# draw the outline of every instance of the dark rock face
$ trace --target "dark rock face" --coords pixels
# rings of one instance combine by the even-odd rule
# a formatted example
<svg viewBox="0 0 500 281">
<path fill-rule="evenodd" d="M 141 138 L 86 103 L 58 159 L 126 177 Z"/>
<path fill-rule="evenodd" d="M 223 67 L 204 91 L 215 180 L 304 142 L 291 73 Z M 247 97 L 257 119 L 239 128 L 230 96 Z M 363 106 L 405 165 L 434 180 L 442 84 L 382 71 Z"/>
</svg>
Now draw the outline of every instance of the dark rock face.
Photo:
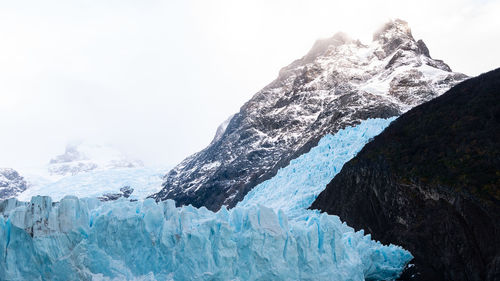
<svg viewBox="0 0 500 281">
<path fill-rule="evenodd" d="M 381 134 L 368 143 L 358 155 L 344 166 L 342 170 L 328 185 L 311 207 L 331 214 L 338 215 L 352 227 L 371 233 L 374 239 L 403 246 L 415 256 L 414 266 L 407 269 L 400 279 L 405 280 L 500 280 L 500 68 L 459 84 L 443 95 L 411 110 L 396 120 Z"/>
<path fill-rule="evenodd" d="M 129 186 L 125 186 L 121 188 L 120 189 L 120 193 L 106 193 L 99 197 L 98 198 L 99 200 L 104 202 L 109 201 L 114 201 L 122 197 L 127 198 L 129 198 L 132 193 L 133 193 L 134 189 Z"/>
<path fill-rule="evenodd" d="M 24 178 L 16 171 L 14 169 L 6 168 L 0 168 L 0 200 L 11 198 L 16 196 L 28 188 L 28 184 Z"/>
<path fill-rule="evenodd" d="M 291 160 L 306 152 L 326 134 L 333 133 L 344 127 L 357 124 L 366 118 L 386 118 L 399 115 L 413 107 L 438 96 L 467 76 L 453 72 L 443 63 L 429 58 L 422 44 L 415 41 L 407 24 L 399 20 L 390 23 L 377 33 L 372 43 L 366 46 L 357 40 L 353 40 L 343 33 L 338 33 L 331 38 L 318 41 L 307 55 L 281 70 L 278 78 L 259 92 L 241 108 L 240 112 L 233 116 L 228 123 L 223 124 L 211 144 L 205 149 L 186 159 L 167 174 L 161 191 L 153 196 L 156 200 L 174 199 L 178 205 L 192 204 L 196 207 L 204 206 L 211 210 L 218 210 L 223 204 L 232 207 L 243 198 L 257 184 L 274 176 L 279 168 L 286 166 Z"/>
</svg>

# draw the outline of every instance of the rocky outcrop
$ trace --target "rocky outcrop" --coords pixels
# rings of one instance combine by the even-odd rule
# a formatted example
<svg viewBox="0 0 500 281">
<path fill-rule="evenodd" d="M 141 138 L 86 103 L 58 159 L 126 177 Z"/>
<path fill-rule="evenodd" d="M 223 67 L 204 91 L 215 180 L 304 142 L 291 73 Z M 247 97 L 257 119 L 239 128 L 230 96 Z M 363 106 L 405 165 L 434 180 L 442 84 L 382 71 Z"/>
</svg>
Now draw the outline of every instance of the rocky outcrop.
<svg viewBox="0 0 500 281">
<path fill-rule="evenodd" d="M 15 170 L 10 168 L 0 168 L 0 200 L 11 198 L 16 196 L 28 188 L 28 184 L 26 180 Z"/>
<path fill-rule="evenodd" d="M 216 211 L 223 205 L 234 206 L 256 185 L 274 176 L 279 169 L 317 144 L 319 139 L 329 133 L 333 134 L 342 128 L 356 124 L 368 118 L 387 118 L 399 115 L 413 107 L 438 96 L 467 76 L 452 72 L 446 64 L 430 58 L 424 43 L 415 41 L 406 22 L 397 20 L 387 24 L 383 29 L 379 30 L 371 43 L 366 45 L 340 32 L 331 38 L 318 41 L 307 55 L 281 70 L 277 79 L 260 91 L 233 116 L 223 130 L 219 130 L 213 142 L 205 149 L 187 158 L 166 175 L 162 190 L 153 196 L 157 200 L 174 199 L 178 205 L 192 204 L 197 207 L 203 206 Z"/>
<path fill-rule="evenodd" d="M 134 189 L 129 186 L 125 186 L 121 188 L 120 189 L 120 193 L 106 193 L 99 197 L 98 198 L 99 200 L 103 202 L 110 201 L 114 201 L 119 199 L 120 198 L 129 198 L 132 193 L 133 193 Z"/>
<path fill-rule="evenodd" d="M 349 225 L 372 234 L 373 239 L 402 246 L 414 255 L 414 266 L 408 267 L 401 280 L 500 280 L 500 73 L 500 68 L 459 84 L 443 95 L 411 110 L 397 119 L 381 134 L 368 143 L 356 157 L 344 165 L 342 170 L 312 204 L 311 208 L 337 215 Z"/>
</svg>

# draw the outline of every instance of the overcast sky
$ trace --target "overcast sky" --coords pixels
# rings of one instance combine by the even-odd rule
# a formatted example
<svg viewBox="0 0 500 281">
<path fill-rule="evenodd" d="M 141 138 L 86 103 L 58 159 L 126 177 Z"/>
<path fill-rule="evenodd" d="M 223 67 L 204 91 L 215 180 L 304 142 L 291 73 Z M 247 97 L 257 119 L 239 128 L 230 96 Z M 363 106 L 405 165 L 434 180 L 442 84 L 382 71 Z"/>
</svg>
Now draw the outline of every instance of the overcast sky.
<svg viewBox="0 0 500 281">
<path fill-rule="evenodd" d="M 400 18 L 408 21 L 415 38 L 424 40 L 434 58 L 443 59 L 455 71 L 476 75 L 500 66 L 500 1 L 463 0 L 419 1 L 246 0 L 138 1 L 122 0 L 0 1 L 0 167 L 36 166 L 48 162 L 51 157 L 62 152 L 67 142 L 78 140 L 111 144 L 150 164 L 174 165 L 187 156 L 205 147 L 211 140 L 219 123 L 235 112 L 256 92 L 276 77 L 280 68 L 303 56 L 317 39 L 331 36 L 339 30 L 368 43 L 374 30 L 390 18 Z"/>
</svg>

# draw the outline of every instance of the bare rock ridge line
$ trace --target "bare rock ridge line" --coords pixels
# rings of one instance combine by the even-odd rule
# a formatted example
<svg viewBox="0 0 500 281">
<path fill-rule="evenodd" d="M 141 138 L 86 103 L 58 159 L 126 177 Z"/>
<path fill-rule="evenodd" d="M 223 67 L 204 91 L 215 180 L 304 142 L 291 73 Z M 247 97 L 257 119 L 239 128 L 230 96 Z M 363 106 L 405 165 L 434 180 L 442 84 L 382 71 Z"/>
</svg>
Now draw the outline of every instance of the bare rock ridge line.
<svg viewBox="0 0 500 281">
<path fill-rule="evenodd" d="M 185 159 L 165 176 L 162 190 L 151 196 L 157 200 L 174 199 L 178 205 L 191 204 L 196 207 L 204 206 L 211 210 L 218 210 L 223 204 L 233 208 L 256 185 L 274 176 L 279 168 L 286 166 L 290 161 L 308 151 L 326 134 L 334 134 L 341 128 L 354 125 L 367 118 L 387 118 L 399 115 L 420 104 L 438 96 L 467 77 L 463 74 L 454 72 L 443 61 L 432 59 L 423 41 L 414 39 L 407 23 L 400 19 L 388 23 L 376 32 L 371 43 L 366 45 L 339 32 L 331 38 L 317 41 L 309 53 L 280 70 L 278 78 L 254 95 L 227 124 L 223 124 L 211 144 L 203 150 Z"/>
</svg>

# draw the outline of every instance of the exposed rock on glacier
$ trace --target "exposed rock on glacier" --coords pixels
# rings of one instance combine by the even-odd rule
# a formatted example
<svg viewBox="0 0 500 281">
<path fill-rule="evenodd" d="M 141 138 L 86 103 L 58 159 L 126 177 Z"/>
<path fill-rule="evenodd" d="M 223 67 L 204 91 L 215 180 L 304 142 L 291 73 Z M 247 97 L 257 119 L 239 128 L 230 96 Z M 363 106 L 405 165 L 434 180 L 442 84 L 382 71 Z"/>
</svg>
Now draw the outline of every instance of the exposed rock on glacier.
<svg viewBox="0 0 500 281">
<path fill-rule="evenodd" d="M 10 168 L 0 168 L 0 200 L 15 197 L 20 193 L 27 189 L 29 185 L 25 179 L 15 170 Z"/>
<path fill-rule="evenodd" d="M 120 189 L 120 193 L 106 193 L 99 197 L 97 198 L 101 201 L 113 201 L 123 197 L 124 198 L 129 198 L 132 193 L 133 193 L 134 189 L 129 186 L 125 186 L 121 188 Z"/>
<path fill-rule="evenodd" d="M 328 39 L 317 41 L 307 55 L 281 70 L 277 79 L 253 96 L 228 123 L 223 125 L 210 145 L 205 149 L 187 158 L 165 176 L 162 190 L 153 197 L 158 200 L 175 199 L 178 204 L 191 204 L 217 210 L 224 204 L 233 207 L 256 185 L 274 176 L 278 170 L 317 144 L 320 138 L 369 118 L 387 118 L 399 115 L 413 107 L 440 95 L 452 86 L 466 78 L 463 74 L 452 72 L 444 62 L 430 58 L 428 49 L 422 41 L 415 41 L 406 22 L 396 19 L 375 33 L 373 42 L 367 45 L 339 33 Z"/>
</svg>

